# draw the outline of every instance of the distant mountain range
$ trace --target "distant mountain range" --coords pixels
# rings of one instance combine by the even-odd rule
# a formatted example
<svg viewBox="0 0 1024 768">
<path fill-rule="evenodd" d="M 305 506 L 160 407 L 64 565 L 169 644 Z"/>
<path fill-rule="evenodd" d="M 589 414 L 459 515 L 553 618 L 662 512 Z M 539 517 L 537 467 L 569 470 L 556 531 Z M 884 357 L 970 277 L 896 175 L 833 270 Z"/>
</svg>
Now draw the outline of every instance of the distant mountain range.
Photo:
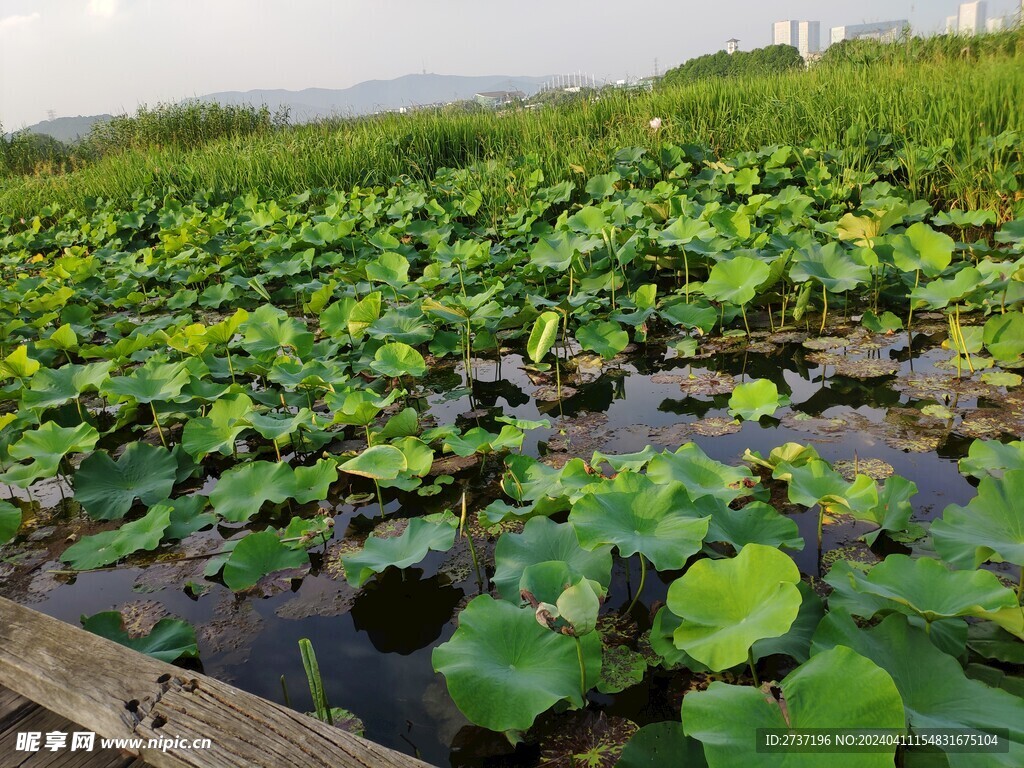
<svg viewBox="0 0 1024 768">
<path fill-rule="evenodd" d="M 503 76 L 468 76 L 425 74 L 412 74 L 389 80 L 371 80 L 343 89 L 312 88 L 294 91 L 280 89 L 220 92 L 199 96 L 197 100 L 228 105 L 265 105 L 273 111 L 287 106 L 292 122 L 300 123 L 333 116 L 357 116 L 382 111 L 472 99 L 476 93 L 491 91 L 521 91 L 529 95 L 535 94 L 549 77 Z M 44 134 L 66 142 L 87 135 L 93 124 L 111 119 L 110 115 L 63 117 L 26 127 L 30 133 Z"/>
</svg>

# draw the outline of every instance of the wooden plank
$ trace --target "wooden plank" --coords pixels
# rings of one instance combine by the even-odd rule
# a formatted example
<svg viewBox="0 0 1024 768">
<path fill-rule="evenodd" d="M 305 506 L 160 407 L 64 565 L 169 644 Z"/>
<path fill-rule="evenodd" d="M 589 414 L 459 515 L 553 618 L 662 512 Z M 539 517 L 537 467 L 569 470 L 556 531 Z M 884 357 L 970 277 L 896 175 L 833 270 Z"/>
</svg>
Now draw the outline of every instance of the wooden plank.
<svg viewBox="0 0 1024 768">
<path fill-rule="evenodd" d="M 189 744 L 201 739 L 210 739 L 210 749 L 141 748 L 138 756 L 156 768 L 248 768 L 252 766 L 320 768 L 429 768 L 426 763 L 352 735 L 277 704 L 252 695 L 204 675 L 169 665 L 0 597 L 0 684 L 105 738 L 180 739 Z"/>
</svg>

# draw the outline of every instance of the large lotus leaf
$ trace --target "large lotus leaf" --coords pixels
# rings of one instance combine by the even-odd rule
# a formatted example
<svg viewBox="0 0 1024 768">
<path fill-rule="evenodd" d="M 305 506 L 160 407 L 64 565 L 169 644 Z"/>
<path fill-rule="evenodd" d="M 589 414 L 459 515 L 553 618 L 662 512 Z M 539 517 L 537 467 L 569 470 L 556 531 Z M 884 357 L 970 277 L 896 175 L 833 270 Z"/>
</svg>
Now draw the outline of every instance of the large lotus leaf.
<svg viewBox="0 0 1024 768">
<path fill-rule="evenodd" d="M 657 570 L 681 569 L 688 558 L 699 550 L 708 529 L 709 517 L 697 517 L 685 486 L 679 483 L 658 485 L 645 476 L 623 471 L 613 480 L 584 495 L 574 503 L 569 518 L 582 546 L 587 549 L 615 545 L 624 558 L 640 552 L 648 558 Z"/>
<path fill-rule="evenodd" d="M 1015 441 L 1005 444 L 995 440 L 976 440 L 971 443 L 967 456 L 959 461 L 959 468 L 961 473 L 980 479 L 989 475 L 1000 478 L 1006 470 L 1024 470 L 1024 441 Z"/>
<path fill-rule="evenodd" d="M 268 358 L 276 356 L 280 350 L 286 350 L 295 357 L 304 358 L 310 354 L 314 341 L 314 336 L 300 320 L 288 316 L 284 310 L 268 305 L 263 305 L 250 314 L 245 324 L 245 332 L 242 345 L 252 356 Z"/>
<path fill-rule="evenodd" d="M 679 482 L 684 484 L 690 497 L 694 499 L 707 495 L 729 503 L 741 496 L 748 495 L 756 481 L 748 468 L 730 466 L 709 458 L 700 447 L 691 442 L 681 446 L 675 453 L 661 453 L 649 462 L 647 476 L 657 483 Z"/>
<path fill-rule="evenodd" d="M 756 379 L 736 386 L 729 400 L 729 413 L 735 416 L 740 416 L 746 420 L 755 421 L 764 416 L 774 414 L 777 409 L 786 402 L 785 396 L 780 397 L 777 386 L 773 381 L 766 379 Z"/>
<path fill-rule="evenodd" d="M 172 663 L 181 658 L 199 658 L 195 629 L 185 621 L 167 618 L 160 620 L 146 636 L 132 638 L 124 626 L 123 617 L 119 612 L 109 611 L 81 618 L 84 629 L 131 649 L 167 663 Z"/>
<path fill-rule="evenodd" d="M 960 301 L 980 286 L 984 280 L 982 274 L 975 267 L 968 267 L 961 270 L 951 279 L 937 279 L 925 284 L 920 285 L 912 291 L 911 298 L 916 306 L 924 306 L 932 310 L 942 309 L 949 305 Z"/>
<path fill-rule="evenodd" d="M 118 529 L 84 537 L 73 544 L 61 555 L 61 560 L 67 563 L 76 570 L 88 570 L 105 566 L 116 562 L 122 558 L 137 551 L 151 551 L 158 547 L 170 523 L 171 507 L 163 505 L 155 505 L 143 518 L 123 525 Z"/>
<path fill-rule="evenodd" d="M 800 283 L 815 280 L 830 291 L 838 293 L 852 290 L 871 281 L 871 270 L 868 266 L 857 263 L 845 249 L 837 243 L 830 243 L 823 247 L 814 246 L 808 250 L 799 251 L 794 257 L 793 264 L 790 271 L 790 278 L 795 282 Z"/>
<path fill-rule="evenodd" d="M 336 462 L 332 459 L 320 459 L 312 466 L 299 466 L 294 469 L 291 488 L 288 495 L 300 504 L 325 500 L 329 493 L 330 486 L 338 479 Z"/>
<path fill-rule="evenodd" d="M 366 263 L 365 267 L 367 279 L 373 282 L 382 282 L 394 286 L 402 286 L 408 281 L 409 269 L 409 261 L 399 253 L 386 252 L 379 255 L 376 260 Z"/>
<path fill-rule="evenodd" d="M 432 339 L 435 334 L 433 327 L 426 322 L 422 311 L 416 305 L 390 310 L 368 327 L 367 332 L 370 337 L 377 339 L 389 339 L 413 345 L 421 344 Z"/>
<path fill-rule="evenodd" d="M 527 350 L 531 360 L 535 363 L 539 363 L 544 356 L 549 352 L 556 340 L 560 317 L 556 312 L 549 311 L 541 314 L 535 322 L 527 343 Z"/>
<path fill-rule="evenodd" d="M 1009 750 L 1004 753 L 947 753 L 950 768 L 974 768 L 982 766 L 997 768 L 1016 768 L 1024 763 L 1024 699 L 968 678 L 955 658 L 937 649 L 922 629 L 909 625 L 905 616 L 891 615 L 871 629 L 860 629 L 850 616 L 841 611 L 830 611 L 815 633 L 812 649 L 815 658 L 827 649 L 845 646 L 870 659 L 891 675 L 900 694 L 911 729 L 933 728 L 992 733 L 1002 728 L 1008 732 Z"/>
<path fill-rule="evenodd" d="M 253 429 L 265 439 L 270 440 L 277 440 L 296 431 L 303 424 L 312 425 L 312 413 L 308 408 L 303 408 L 293 415 L 274 413 L 261 414 L 251 413 L 245 418 Z"/>
<path fill-rule="evenodd" d="M 371 369 L 382 376 L 391 377 L 399 377 L 409 375 L 415 377 L 423 376 L 426 371 L 426 364 L 422 355 L 417 350 L 403 342 L 398 341 L 385 344 L 376 350 L 374 361 L 370 365 Z"/>
<path fill-rule="evenodd" d="M 827 510 L 857 515 L 862 514 L 878 505 L 878 496 L 877 487 L 872 479 L 866 475 L 857 475 L 852 483 L 848 482 L 825 461 L 818 459 L 812 459 L 802 466 L 787 466 L 789 476 L 788 497 L 791 503 L 809 507 L 819 504 Z"/>
<path fill-rule="evenodd" d="M 878 526 L 878 530 L 867 533 L 863 538 L 871 546 L 882 531 L 904 531 L 908 528 L 913 511 L 910 500 L 918 491 L 916 484 L 898 475 L 894 475 L 886 479 L 878 496 L 877 504 L 867 509 L 861 508 L 851 510 L 858 519 L 869 521 Z"/>
<path fill-rule="evenodd" d="M 985 347 L 995 360 L 1002 363 L 1015 363 L 1024 353 L 1024 313 L 1018 312 L 1009 313 L 991 316 L 986 322 L 983 331 L 983 339 Z"/>
<path fill-rule="evenodd" d="M 691 329 L 698 328 L 704 333 L 709 333 L 718 321 L 719 315 L 707 301 L 701 302 L 680 302 L 663 308 L 659 310 L 660 315 L 671 323 Z"/>
<path fill-rule="evenodd" d="M 733 509 L 722 500 L 718 500 L 717 505 L 709 508 L 711 519 L 706 538 L 707 542 L 718 541 L 732 545 L 737 551 L 749 544 L 757 544 L 797 551 L 804 549 L 805 543 L 794 520 L 781 514 L 771 505 L 758 501 L 752 502 L 740 509 Z M 700 508 L 708 497 L 703 497 L 696 502 Z"/>
<path fill-rule="evenodd" d="M 291 548 L 282 542 L 274 530 L 269 529 L 258 533 L 252 533 L 241 539 L 233 549 L 223 568 L 223 579 L 225 584 L 234 591 L 244 590 L 256 585 L 264 576 L 282 570 L 302 568 L 309 564 L 309 559 L 305 550 Z"/>
<path fill-rule="evenodd" d="M 732 560 L 700 560 L 670 586 L 667 599 L 668 609 L 683 620 L 674 632 L 674 643 L 695 659 L 718 672 L 746 661 L 748 651 L 757 640 L 778 637 L 786 633 L 797 617 L 802 599 L 797 584 L 800 580 L 799 570 L 791 558 L 774 548 L 750 543 Z"/>
<path fill-rule="evenodd" d="M 638 472 L 651 462 L 658 454 L 652 446 L 648 445 L 641 451 L 623 454 L 606 454 L 600 451 L 595 451 L 592 456 L 590 464 L 593 469 L 599 469 L 605 462 L 616 473 L 625 471 Z"/>
<path fill-rule="evenodd" d="M 957 617 L 971 617 L 993 620 L 1005 629 L 1024 638 L 1024 620 L 1014 592 L 1002 585 L 994 573 L 986 571 L 950 571 L 938 560 L 925 557 L 915 559 L 905 555 L 891 554 L 864 575 L 853 569 L 833 570 L 825 580 L 836 588 L 830 600 L 830 607 L 843 609 L 868 618 L 876 612 L 894 611 L 918 615 L 928 622 Z M 850 588 L 868 598 L 864 603 L 849 594 Z"/>
<path fill-rule="evenodd" d="M 58 427 L 56 423 L 48 421 L 35 430 L 25 432 L 17 442 L 11 445 L 8 451 L 11 458 L 18 461 L 32 459 L 31 463 L 25 465 L 19 464 L 12 467 L 0 476 L 0 482 L 11 483 L 24 488 L 41 478 L 52 477 L 57 473 L 62 457 L 73 452 L 87 452 L 93 449 L 99 437 L 97 430 L 86 422 L 71 428 Z"/>
<path fill-rule="evenodd" d="M 263 461 L 255 461 L 233 467 L 222 474 L 210 495 L 210 501 L 216 513 L 229 522 L 245 522 L 257 513 L 265 502 L 281 503 L 290 497 L 294 488 L 294 472 L 288 464 Z"/>
<path fill-rule="evenodd" d="M 898 269 L 904 272 L 913 272 L 920 271 L 931 279 L 941 274 L 951 264 L 955 243 L 951 237 L 935 230 L 923 222 L 918 222 L 909 227 L 904 234 L 891 236 L 890 240 L 893 250 L 893 262 Z"/>
<path fill-rule="evenodd" d="M 509 497 L 518 502 L 533 501 L 546 497 L 560 497 L 563 492 L 560 481 L 561 472 L 531 457 L 520 454 L 511 454 L 505 458 L 506 471 L 501 482 L 503 490 Z"/>
<path fill-rule="evenodd" d="M 459 626 L 451 640 L 436 648 L 432 653 L 433 668 L 444 675 L 450 695 L 462 713 L 474 723 L 494 731 L 524 731 L 532 725 L 536 717 L 563 700 L 578 708 L 584 704 L 580 688 L 589 689 L 599 678 L 601 667 L 601 644 L 597 632 L 580 638 L 587 681 L 582 685 L 576 639 L 550 631 L 538 625 L 533 610 L 482 595 L 473 599 L 459 615 Z"/>
<path fill-rule="evenodd" d="M 568 270 L 573 259 L 577 252 L 575 246 L 575 239 L 571 239 L 567 233 L 563 232 L 541 236 L 531 251 L 531 264 L 535 265 L 540 269 L 550 269 L 560 273 Z"/>
<path fill-rule="evenodd" d="M 394 537 L 380 537 L 372 536 L 367 539 L 362 550 L 354 554 L 341 557 L 348 583 L 354 587 L 359 588 L 376 573 L 380 573 L 391 566 L 403 569 L 422 561 L 429 551 L 447 551 L 453 546 L 459 520 L 452 515 L 445 515 L 435 519 L 412 518 L 401 535 Z"/>
<path fill-rule="evenodd" d="M 488 454 L 508 449 L 521 447 L 524 433 L 512 425 L 504 425 L 497 436 L 481 427 L 474 427 L 461 435 L 452 435 L 445 439 L 444 448 L 461 457 L 466 457 L 476 454 Z"/>
<path fill-rule="evenodd" d="M 20 345 L 0 361 L 0 375 L 4 378 L 12 377 L 23 380 L 31 377 L 40 370 L 40 362 L 28 356 L 28 349 L 26 345 Z"/>
<path fill-rule="evenodd" d="M 671 221 L 673 222 L 658 234 L 658 242 L 667 247 L 682 247 L 692 242 L 695 238 L 707 242 L 715 238 L 716 232 L 708 222 L 704 220 L 681 216 Z"/>
<path fill-rule="evenodd" d="M 339 465 L 340 469 L 347 473 L 378 480 L 393 480 L 398 477 L 400 473 L 408 469 L 407 457 L 399 449 L 389 445 L 376 445 L 368 448 L 354 458 Z"/>
<path fill-rule="evenodd" d="M 248 425 L 247 421 L 252 409 L 252 400 L 245 394 L 240 393 L 225 396 L 215 401 L 206 416 L 190 419 L 185 425 L 182 435 L 182 445 L 185 451 L 199 461 L 209 453 L 218 452 L 224 455 L 229 455 L 234 451 L 236 438 Z"/>
<path fill-rule="evenodd" d="M 655 723 L 642 727 L 627 743 L 615 768 L 706 768 L 707 762 L 704 756 L 704 749 L 701 743 L 685 735 L 681 723 L 677 721 Z"/>
<path fill-rule="evenodd" d="M 726 302 L 739 306 L 745 305 L 753 299 L 756 292 L 756 288 L 769 277 L 770 269 L 768 265 L 760 260 L 744 256 L 738 256 L 729 260 L 717 262 L 711 269 L 703 290 L 706 296 L 716 301 Z"/>
<path fill-rule="evenodd" d="M 957 568 L 976 568 L 986 561 L 1011 563 L 1024 566 L 1024 469 L 1006 471 L 1002 478 L 986 476 L 981 479 L 977 496 L 964 507 L 953 505 L 946 506 L 942 519 L 934 522 L 931 528 L 931 534 L 936 550 L 942 558 Z"/>
<path fill-rule="evenodd" d="M 19 530 L 22 520 L 22 511 L 17 507 L 6 501 L 0 501 L 0 547 L 12 540 Z"/>
<path fill-rule="evenodd" d="M 842 751 L 824 755 L 820 752 L 758 752 L 756 729 L 789 730 L 850 728 L 903 730 L 905 726 L 903 705 L 893 677 L 873 661 L 848 648 L 840 646 L 814 656 L 791 673 L 778 686 L 781 699 L 761 689 L 714 682 L 706 690 L 688 694 L 683 699 L 682 718 L 684 733 L 702 742 L 709 768 L 747 768 L 754 765 L 776 768 L 819 768 L 823 765 L 841 768 L 890 768 L 894 763 L 895 744 L 886 752 Z"/>
<path fill-rule="evenodd" d="M 534 517 L 527 521 L 522 532 L 518 534 L 506 533 L 499 538 L 495 548 L 495 572 L 492 580 L 501 597 L 518 605 L 520 601 L 520 584 L 525 570 L 532 565 L 552 561 L 564 561 L 574 576 L 583 576 L 596 582 L 606 589 L 610 586 L 612 560 L 610 546 L 600 546 L 591 551 L 582 549 L 574 530 L 569 524 L 558 524 L 545 517 Z"/>
<path fill-rule="evenodd" d="M 145 505 L 150 506 L 169 497 L 175 482 L 178 466 L 177 458 L 167 449 L 141 442 L 130 443 L 116 463 L 106 452 L 98 451 L 83 461 L 74 478 L 75 498 L 92 518 L 102 520 L 120 519 L 130 510 L 136 499 Z"/>
<path fill-rule="evenodd" d="M 170 523 L 164 533 L 164 541 L 182 540 L 199 530 L 216 523 L 217 519 L 216 515 L 204 512 L 208 504 L 208 497 L 196 494 L 163 501 L 151 507 L 151 512 L 165 506 L 170 509 Z"/>
<path fill-rule="evenodd" d="M 185 363 L 168 363 L 152 359 L 128 376 L 112 377 L 103 385 L 102 392 L 130 398 L 141 404 L 163 401 L 169 401 L 179 396 L 182 389 L 190 380 L 190 374 Z"/>
<path fill-rule="evenodd" d="M 41 370 L 33 377 L 30 387 L 22 392 L 22 402 L 25 407 L 33 409 L 44 409 L 57 407 L 71 401 L 87 391 L 98 390 L 107 377 L 112 366 L 113 362 L 98 362 L 87 365 L 66 365 L 59 368 L 46 368 Z"/>
<path fill-rule="evenodd" d="M 605 359 L 611 359 L 624 350 L 629 343 L 629 336 L 618 323 L 611 321 L 593 321 L 577 329 L 575 336 L 582 349 L 598 353 Z"/>
</svg>

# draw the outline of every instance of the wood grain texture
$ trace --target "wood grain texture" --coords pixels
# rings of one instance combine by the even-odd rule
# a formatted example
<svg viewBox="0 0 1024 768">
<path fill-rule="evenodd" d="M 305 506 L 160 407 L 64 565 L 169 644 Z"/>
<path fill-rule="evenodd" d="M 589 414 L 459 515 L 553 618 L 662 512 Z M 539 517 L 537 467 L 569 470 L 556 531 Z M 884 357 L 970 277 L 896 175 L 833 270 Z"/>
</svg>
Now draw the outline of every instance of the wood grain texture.
<svg viewBox="0 0 1024 768">
<path fill-rule="evenodd" d="M 200 674 L 174 667 L 0 597 L 0 684 L 49 710 L 106 738 L 211 739 L 211 749 L 141 749 L 140 757 L 155 768 L 385 768 L 429 768 L 426 763 L 352 735 L 314 719 Z"/>
</svg>

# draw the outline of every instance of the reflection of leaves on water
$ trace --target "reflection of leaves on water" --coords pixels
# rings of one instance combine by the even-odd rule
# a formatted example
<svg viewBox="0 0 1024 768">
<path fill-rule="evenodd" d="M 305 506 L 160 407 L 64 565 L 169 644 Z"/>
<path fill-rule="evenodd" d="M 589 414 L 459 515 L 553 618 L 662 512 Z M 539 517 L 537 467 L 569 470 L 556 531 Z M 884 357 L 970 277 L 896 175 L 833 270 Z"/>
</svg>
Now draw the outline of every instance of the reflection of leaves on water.
<svg viewBox="0 0 1024 768">
<path fill-rule="evenodd" d="M 249 600 L 236 601 L 233 595 L 225 593 L 214 609 L 215 618 L 198 626 L 197 633 L 204 653 L 228 655 L 221 663 L 225 665 L 234 665 L 243 663 L 248 659 L 251 649 L 251 645 L 263 628 L 264 621 Z"/>
<path fill-rule="evenodd" d="M 356 630 L 366 633 L 378 652 L 408 655 L 427 646 L 439 638 L 444 627 L 451 620 L 453 612 L 463 595 L 463 591 L 452 586 L 445 577 L 439 575 L 424 580 L 422 569 L 412 568 L 403 570 L 390 568 L 366 584 L 356 599 L 350 613 Z"/>
<path fill-rule="evenodd" d="M 690 429 L 695 434 L 708 437 L 720 436 L 737 433 L 741 430 L 741 425 L 735 420 L 722 417 L 711 417 L 689 424 Z"/>
<path fill-rule="evenodd" d="M 296 596 L 274 610 L 276 615 L 284 619 L 299 620 L 315 616 L 339 616 L 349 611 L 354 603 L 358 592 L 348 585 L 346 581 L 326 578 L 306 578 Z"/>
<path fill-rule="evenodd" d="M 839 460 L 834 462 L 832 466 L 847 482 L 853 482 L 857 474 L 864 474 L 876 480 L 883 480 L 893 475 L 895 471 L 892 465 L 879 459 L 869 458 L 859 458 L 855 460 Z"/>
</svg>

